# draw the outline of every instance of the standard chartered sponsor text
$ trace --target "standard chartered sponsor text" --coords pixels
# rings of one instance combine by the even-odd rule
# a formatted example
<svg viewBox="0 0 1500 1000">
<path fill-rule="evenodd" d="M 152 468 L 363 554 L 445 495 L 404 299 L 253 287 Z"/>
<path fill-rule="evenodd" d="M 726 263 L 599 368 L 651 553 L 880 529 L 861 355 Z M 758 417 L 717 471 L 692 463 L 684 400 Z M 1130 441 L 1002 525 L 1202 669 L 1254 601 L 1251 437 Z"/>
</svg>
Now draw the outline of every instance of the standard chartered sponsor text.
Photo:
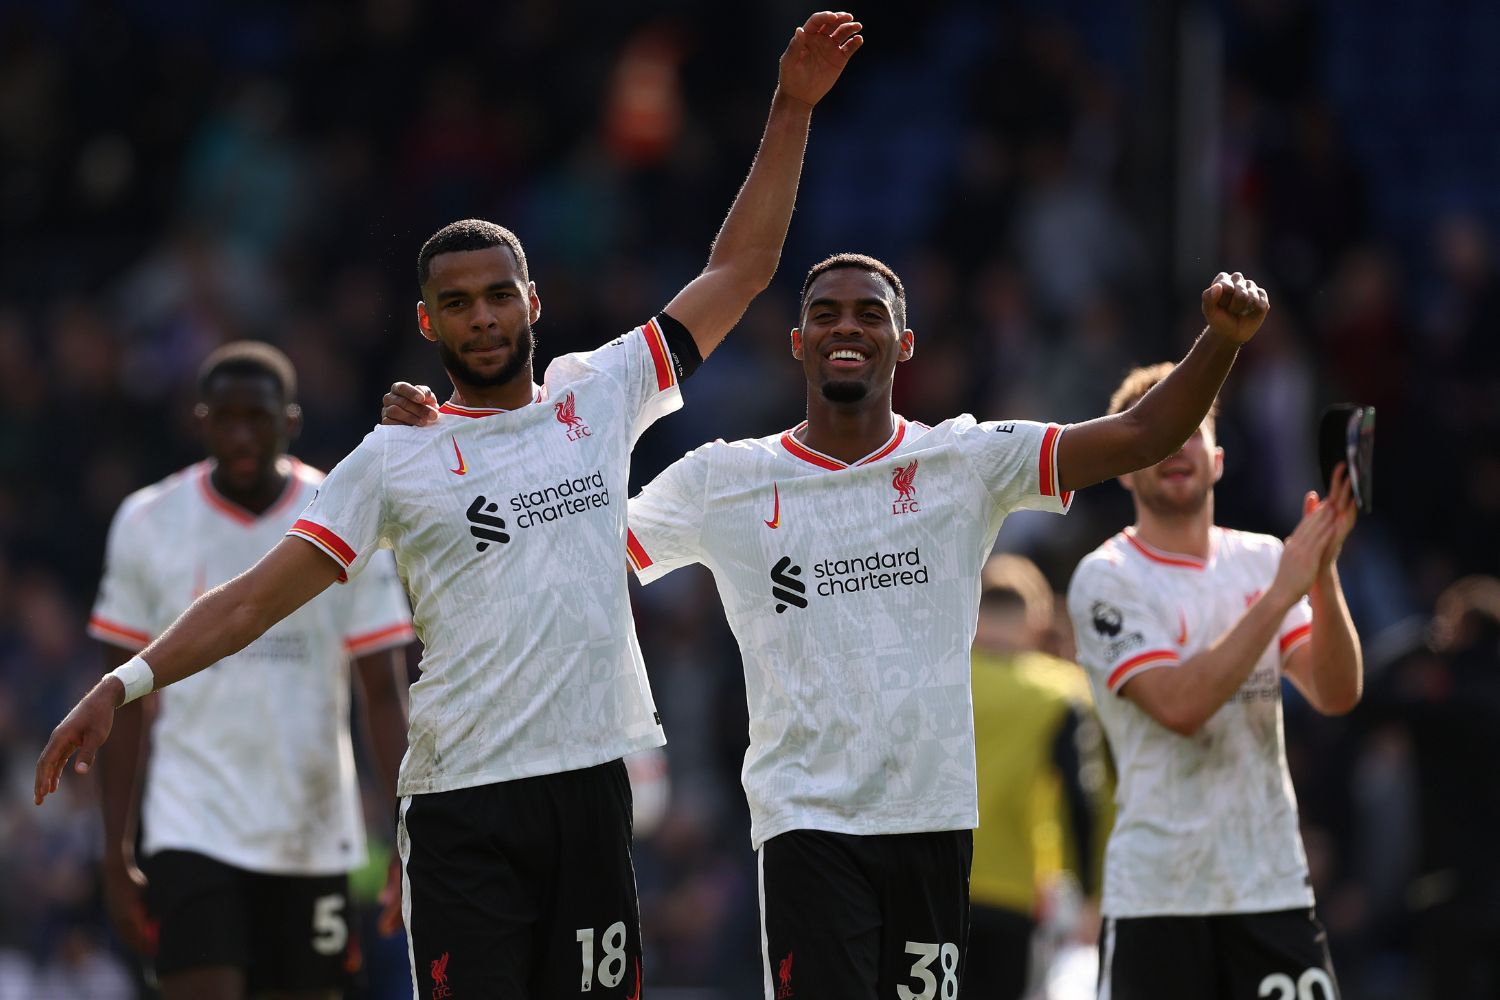
<svg viewBox="0 0 1500 1000">
<path fill-rule="evenodd" d="M 875 552 L 867 556 L 818 561 L 813 568 L 814 579 L 818 580 L 816 591 L 821 597 L 864 592 L 863 591 L 928 583 L 928 568 L 922 563 L 918 547 L 902 552 Z"/>
<path fill-rule="evenodd" d="M 609 504 L 609 491 L 605 486 L 602 470 L 596 470 L 593 474 L 568 480 L 539 489 L 517 493 L 510 498 L 511 509 L 517 514 L 516 527 L 523 529 L 555 521 L 567 516 L 580 513 L 592 508 L 601 508 Z"/>
</svg>

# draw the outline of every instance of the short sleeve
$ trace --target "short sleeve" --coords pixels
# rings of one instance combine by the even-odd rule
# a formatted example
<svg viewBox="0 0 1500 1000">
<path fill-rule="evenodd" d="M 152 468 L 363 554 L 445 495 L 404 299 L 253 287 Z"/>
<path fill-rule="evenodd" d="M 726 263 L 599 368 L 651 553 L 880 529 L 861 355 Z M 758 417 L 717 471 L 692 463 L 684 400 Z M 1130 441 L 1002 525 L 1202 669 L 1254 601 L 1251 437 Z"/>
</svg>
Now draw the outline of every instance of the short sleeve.
<svg viewBox="0 0 1500 1000">
<path fill-rule="evenodd" d="M 398 575 L 393 554 L 386 549 L 373 553 L 364 572 L 350 583 L 351 610 L 344 639 L 345 648 L 351 656 L 357 657 L 406 644 L 414 638 L 408 601 L 405 589 Z"/>
<path fill-rule="evenodd" d="M 1168 621 L 1143 598 L 1139 584 L 1130 581 L 1113 565 L 1102 562 L 1085 562 L 1078 570 L 1069 588 L 1068 609 L 1073 625 L 1079 661 L 1115 695 L 1130 679 L 1150 669 L 1179 665 L 1180 657 L 1173 631 L 1181 623 Z"/>
<path fill-rule="evenodd" d="M 629 526 L 627 534 L 627 552 L 629 561 L 641 583 L 650 583 L 675 569 L 703 560 L 701 541 L 706 504 L 708 462 L 703 448 L 685 455 L 650 482 L 629 503 Z"/>
<path fill-rule="evenodd" d="M 1283 620 L 1278 635 L 1280 655 L 1283 663 L 1298 648 L 1310 641 L 1312 628 L 1312 614 L 1309 600 L 1305 596 L 1292 607 Z"/>
<path fill-rule="evenodd" d="M 956 440 L 977 475 L 985 484 L 997 506 L 1004 510 L 1032 509 L 1065 514 L 1070 506 L 1073 493 L 1061 491 L 1057 467 L 1058 445 L 1065 430 L 1063 426 L 1026 421 L 997 421 L 975 422 L 968 418 L 954 427 Z"/>
<path fill-rule="evenodd" d="M 338 563 L 341 569 L 341 583 L 360 572 L 377 549 L 384 534 L 385 485 L 383 472 L 386 432 L 377 427 L 326 476 L 311 503 L 288 531 L 289 536 L 300 538 L 312 544 Z"/>
<path fill-rule="evenodd" d="M 132 505 L 127 501 L 115 515 L 108 534 L 104 570 L 98 594 L 87 627 L 88 634 L 97 640 L 135 652 L 147 647 L 156 633 L 155 594 L 149 574 L 149 561 L 146 556 L 148 540 L 142 537 L 143 521 L 131 517 Z"/>
<path fill-rule="evenodd" d="M 554 360 L 547 373 L 549 385 L 555 375 L 567 380 L 578 377 L 591 370 L 601 372 L 619 385 L 624 391 L 628 416 L 632 423 L 632 444 L 653 422 L 682 407 L 680 383 L 697 360 L 695 355 L 687 355 L 681 345 L 685 331 L 680 323 L 663 314 L 596 350 L 583 354 L 568 355 Z M 675 352 L 673 342 L 680 344 Z"/>
</svg>

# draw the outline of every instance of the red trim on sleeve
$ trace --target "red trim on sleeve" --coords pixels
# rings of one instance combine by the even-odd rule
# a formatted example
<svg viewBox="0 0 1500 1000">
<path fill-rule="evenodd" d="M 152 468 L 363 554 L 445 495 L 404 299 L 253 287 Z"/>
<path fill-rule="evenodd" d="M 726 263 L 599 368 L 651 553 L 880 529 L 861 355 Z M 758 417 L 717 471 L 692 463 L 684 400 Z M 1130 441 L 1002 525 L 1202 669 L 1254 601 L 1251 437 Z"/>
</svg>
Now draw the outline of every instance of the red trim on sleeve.
<svg viewBox="0 0 1500 1000">
<path fill-rule="evenodd" d="M 1279 643 L 1280 650 L 1283 655 L 1287 654 L 1292 648 L 1304 640 L 1309 639 L 1312 627 L 1311 623 L 1304 623 L 1281 636 Z"/>
<path fill-rule="evenodd" d="M 150 643 L 152 637 L 149 633 L 132 629 L 118 623 L 113 622 L 94 614 L 89 620 L 88 624 L 91 631 L 99 634 L 94 637 L 115 640 L 124 640 L 138 649 L 143 648 Z"/>
<path fill-rule="evenodd" d="M 676 382 L 675 373 L 664 338 L 654 318 L 641 328 L 654 364 L 658 385 L 658 391 L 663 391 L 671 387 Z"/>
<path fill-rule="evenodd" d="M 378 648 L 383 648 L 403 644 L 415 637 L 410 624 L 400 623 L 382 629 L 345 639 L 344 644 L 346 650 L 352 655 L 360 655 Z"/>
<path fill-rule="evenodd" d="M 1050 423 L 1044 433 L 1040 450 L 1038 475 L 1041 496 L 1052 497 L 1058 496 L 1055 463 L 1055 443 L 1061 429 L 1056 425 Z"/>
<path fill-rule="evenodd" d="M 635 571 L 640 572 L 653 565 L 653 561 L 631 530 L 627 528 L 627 555 Z"/>
<path fill-rule="evenodd" d="M 288 530 L 287 535 L 294 535 L 308 541 L 327 553 L 341 564 L 345 570 L 356 558 L 356 552 L 333 532 L 323 526 L 304 519 L 300 519 Z M 341 571 L 339 575 L 339 582 L 347 582 L 347 574 Z"/>
<path fill-rule="evenodd" d="M 1118 665 L 1110 674 L 1106 685 L 1111 691 L 1115 691 L 1129 675 L 1144 667 L 1180 662 L 1179 654 L 1170 650 L 1154 650 L 1138 654 Z"/>
</svg>

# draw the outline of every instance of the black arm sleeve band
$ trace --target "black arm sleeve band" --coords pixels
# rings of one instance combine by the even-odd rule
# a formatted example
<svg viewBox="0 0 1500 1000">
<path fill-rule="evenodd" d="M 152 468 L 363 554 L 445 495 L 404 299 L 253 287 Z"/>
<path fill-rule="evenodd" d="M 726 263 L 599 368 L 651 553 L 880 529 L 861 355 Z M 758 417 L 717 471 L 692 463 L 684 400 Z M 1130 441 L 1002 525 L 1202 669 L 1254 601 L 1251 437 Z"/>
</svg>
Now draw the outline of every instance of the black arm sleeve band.
<svg viewBox="0 0 1500 1000">
<path fill-rule="evenodd" d="M 1067 828 L 1073 842 L 1074 863 L 1080 885 L 1087 896 L 1095 892 L 1094 852 L 1095 812 L 1093 801 L 1084 785 L 1082 777 L 1083 760 L 1078 745 L 1079 729 L 1082 722 L 1080 711 L 1076 706 L 1069 709 L 1058 728 L 1052 747 L 1052 761 L 1061 780 L 1061 790 L 1067 809 Z"/>
<path fill-rule="evenodd" d="M 687 378 L 701 366 L 703 360 L 696 344 L 689 330 L 681 323 L 664 312 L 657 314 L 657 321 L 673 358 L 679 382 Z"/>
</svg>

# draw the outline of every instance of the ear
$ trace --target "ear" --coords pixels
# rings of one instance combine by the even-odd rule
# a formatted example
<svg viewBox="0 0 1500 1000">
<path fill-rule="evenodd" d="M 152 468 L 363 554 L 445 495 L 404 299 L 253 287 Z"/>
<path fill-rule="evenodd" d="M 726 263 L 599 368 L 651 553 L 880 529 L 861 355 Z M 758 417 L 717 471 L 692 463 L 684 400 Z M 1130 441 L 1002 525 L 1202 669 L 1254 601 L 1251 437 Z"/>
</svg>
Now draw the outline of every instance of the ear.
<svg viewBox="0 0 1500 1000">
<path fill-rule="evenodd" d="M 1134 495 L 1134 490 L 1133 477 L 1135 473 L 1128 473 L 1115 478 L 1122 488 Z"/>
<path fill-rule="evenodd" d="M 534 325 L 539 321 L 541 314 L 541 305 L 534 280 L 528 283 L 529 322 Z"/>
<path fill-rule="evenodd" d="M 206 433 L 209 414 L 209 406 L 204 402 L 198 402 L 194 407 L 193 414 L 196 427 L 200 435 Z"/>
<path fill-rule="evenodd" d="M 1213 454 L 1213 483 L 1219 482 L 1223 474 L 1224 464 L 1224 451 L 1222 447 L 1215 447 Z"/>
<path fill-rule="evenodd" d="M 288 403 L 285 410 L 286 428 L 286 434 L 288 441 L 295 441 L 299 436 L 303 426 L 303 411 L 298 403 Z"/>
<path fill-rule="evenodd" d="M 424 302 L 419 301 L 416 308 L 418 325 L 420 334 L 426 339 L 435 342 L 437 338 L 432 326 L 430 315 Z"/>
<path fill-rule="evenodd" d="M 915 344 L 915 336 L 913 330 L 907 329 L 901 333 L 899 341 L 900 349 L 898 357 L 899 361 L 903 362 L 911 359 L 914 354 Z"/>
<path fill-rule="evenodd" d="M 800 329 L 795 328 L 791 331 L 790 336 L 792 355 L 796 360 L 803 360 L 803 344 Z"/>
</svg>

